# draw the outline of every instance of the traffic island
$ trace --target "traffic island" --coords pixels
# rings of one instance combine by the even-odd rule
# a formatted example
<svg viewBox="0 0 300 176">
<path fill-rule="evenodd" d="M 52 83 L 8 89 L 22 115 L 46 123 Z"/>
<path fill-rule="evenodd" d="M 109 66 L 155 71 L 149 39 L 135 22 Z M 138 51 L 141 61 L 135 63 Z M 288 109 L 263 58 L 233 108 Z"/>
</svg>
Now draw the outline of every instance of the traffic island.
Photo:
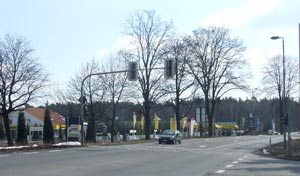
<svg viewBox="0 0 300 176">
<path fill-rule="evenodd" d="M 295 139 L 291 140 L 291 154 L 289 157 L 287 148 L 285 151 L 284 147 L 284 143 L 282 142 L 274 144 L 271 145 L 263 148 L 256 152 L 258 154 L 265 156 L 273 157 L 283 159 L 291 160 L 295 160 L 300 161 L 300 139 Z"/>
</svg>

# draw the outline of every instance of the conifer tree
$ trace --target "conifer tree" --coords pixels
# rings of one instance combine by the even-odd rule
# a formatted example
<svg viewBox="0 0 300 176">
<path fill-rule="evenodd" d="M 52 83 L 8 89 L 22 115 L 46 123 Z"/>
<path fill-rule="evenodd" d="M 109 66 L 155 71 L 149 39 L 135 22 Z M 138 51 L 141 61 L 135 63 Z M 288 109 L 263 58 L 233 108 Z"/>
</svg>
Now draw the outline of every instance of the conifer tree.
<svg viewBox="0 0 300 176">
<path fill-rule="evenodd" d="M 19 145 L 27 145 L 28 143 L 27 137 L 27 133 L 25 121 L 24 112 L 19 112 L 18 120 L 17 133 L 16 144 Z"/>
<path fill-rule="evenodd" d="M 54 139 L 54 132 L 51 119 L 49 105 L 48 107 L 48 103 L 46 103 L 45 113 L 44 118 L 43 135 L 43 140 L 44 144 L 51 144 L 55 142 Z"/>
<path fill-rule="evenodd" d="M 30 126 L 28 122 L 26 126 L 27 134 L 28 135 L 30 135 Z"/>
</svg>

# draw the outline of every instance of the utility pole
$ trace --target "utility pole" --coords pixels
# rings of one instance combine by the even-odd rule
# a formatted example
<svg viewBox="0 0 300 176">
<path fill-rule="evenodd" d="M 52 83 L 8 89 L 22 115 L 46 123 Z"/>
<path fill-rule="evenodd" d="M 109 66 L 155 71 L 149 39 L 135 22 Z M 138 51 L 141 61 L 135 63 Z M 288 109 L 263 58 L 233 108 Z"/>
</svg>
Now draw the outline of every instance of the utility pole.
<svg viewBox="0 0 300 176">
<path fill-rule="evenodd" d="M 299 100 L 298 101 L 300 105 L 300 22 L 298 25 L 298 33 L 299 41 L 298 45 L 299 47 L 299 57 L 298 55 L 299 63 L 298 68 L 299 72 L 299 76 L 298 74 L 299 78 L 299 83 L 298 81 L 299 87 Z"/>
</svg>

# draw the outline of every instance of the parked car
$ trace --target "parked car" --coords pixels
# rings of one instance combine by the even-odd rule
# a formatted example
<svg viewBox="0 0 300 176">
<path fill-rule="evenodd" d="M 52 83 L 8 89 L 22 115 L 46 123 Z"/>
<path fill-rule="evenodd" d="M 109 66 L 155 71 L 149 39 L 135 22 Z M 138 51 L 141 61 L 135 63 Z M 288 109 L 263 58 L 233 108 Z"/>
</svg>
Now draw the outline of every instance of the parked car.
<svg viewBox="0 0 300 176">
<path fill-rule="evenodd" d="M 159 137 L 158 142 L 159 144 L 164 143 L 169 143 L 176 144 L 178 142 L 180 145 L 181 143 L 181 136 L 182 138 L 180 131 L 176 130 L 166 130 L 164 131 L 163 131 Z"/>
</svg>

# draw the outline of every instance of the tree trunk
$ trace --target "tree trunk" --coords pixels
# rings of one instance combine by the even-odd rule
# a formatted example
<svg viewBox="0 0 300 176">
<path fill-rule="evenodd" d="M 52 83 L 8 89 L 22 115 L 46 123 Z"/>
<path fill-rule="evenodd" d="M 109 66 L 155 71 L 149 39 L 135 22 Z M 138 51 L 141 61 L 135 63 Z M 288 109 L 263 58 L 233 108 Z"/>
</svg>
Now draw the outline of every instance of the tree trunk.
<svg viewBox="0 0 300 176">
<path fill-rule="evenodd" d="M 150 109 L 149 100 L 147 100 L 144 102 L 145 118 L 145 137 L 148 141 L 150 138 L 151 130 L 151 126 L 150 113 Z"/>
<path fill-rule="evenodd" d="M 96 143 L 96 131 L 95 122 L 94 107 L 94 103 L 92 97 L 93 99 L 92 95 L 91 90 L 89 94 L 90 102 L 88 107 L 89 111 L 88 126 L 86 140 L 92 142 Z"/>
<path fill-rule="evenodd" d="M 8 146 L 13 146 L 14 144 L 12 140 L 10 128 L 10 125 L 8 113 L 4 112 L 3 115 L 4 124 L 5 128 L 6 135 Z"/>
<path fill-rule="evenodd" d="M 181 121 L 180 112 L 179 95 L 179 89 L 178 91 L 176 87 L 176 93 L 175 108 L 176 122 L 177 123 L 176 126 L 177 130 L 180 130 L 180 119 Z"/>
<path fill-rule="evenodd" d="M 112 118 L 111 133 L 111 143 L 114 143 L 114 133 L 115 125 L 115 121 L 116 109 L 114 101 L 112 105 L 113 106 L 112 111 L 113 115 L 112 113 Z"/>
<path fill-rule="evenodd" d="M 205 108 L 206 114 L 208 121 L 208 136 L 211 137 L 212 137 L 212 128 L 213 130 L 212 126 L 212 122 L 213 124 L 212 119 L 213 121 L 212 115 L 210 109 L 210 104 L 208 96 L 208 92 L 206 92 L 205 95 Z"/>
</svg>

